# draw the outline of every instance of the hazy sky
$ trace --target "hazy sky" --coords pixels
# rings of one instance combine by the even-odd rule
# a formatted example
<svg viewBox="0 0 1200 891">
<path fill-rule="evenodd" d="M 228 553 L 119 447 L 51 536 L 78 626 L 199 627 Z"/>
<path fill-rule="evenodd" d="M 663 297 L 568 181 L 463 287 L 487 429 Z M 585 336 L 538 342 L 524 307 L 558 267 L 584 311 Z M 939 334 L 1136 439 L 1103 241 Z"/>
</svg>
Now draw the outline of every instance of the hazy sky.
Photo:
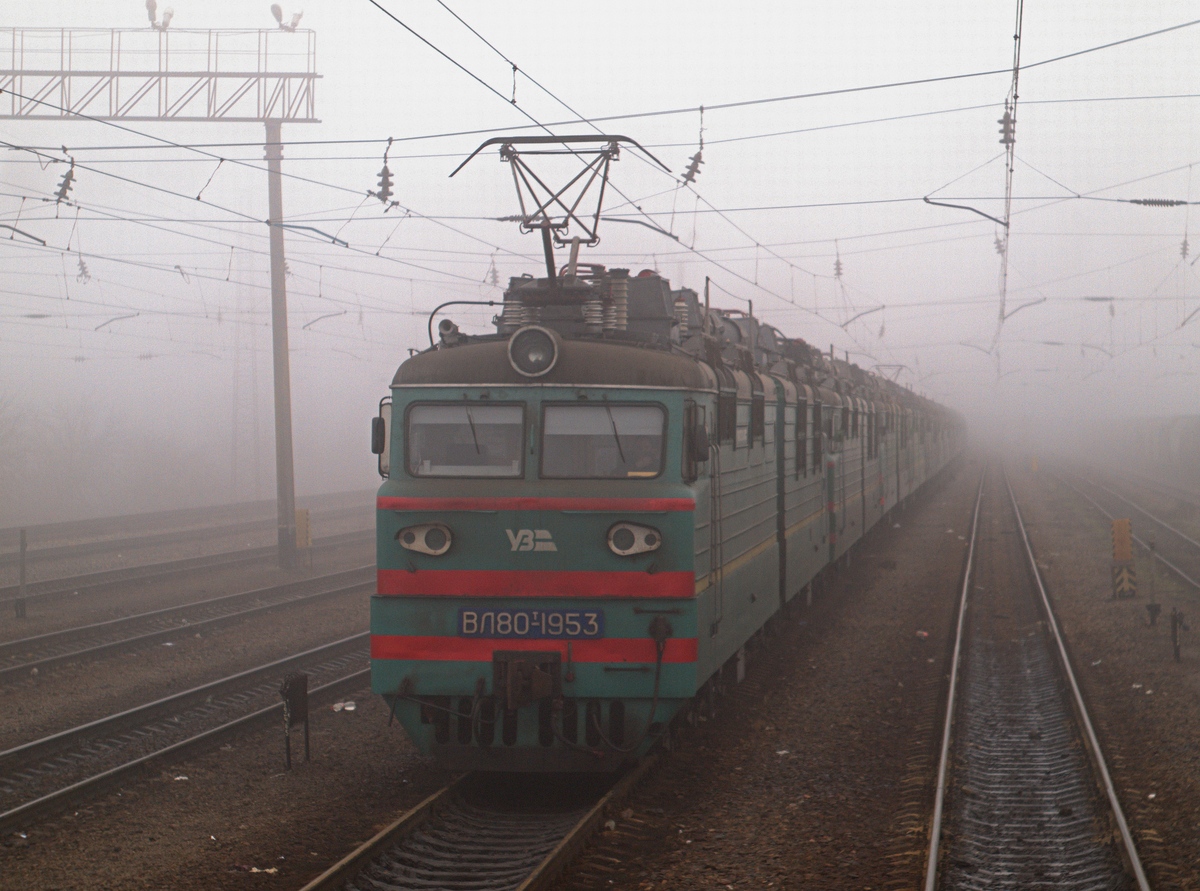
<svg viewBox="0 0 1200 891">
<path fill-rule="evenodd" d="M 679 240 L 634 225 L 607 223 L 586 261 L 659 270 L 679 287 L 715 282 L 714 302 L 740 308 L 743 299 L 784 332 L 843 352 L 967 413 L 983 430 L 998 418 L 1056 419 L 1076 414 L 1195 411 L 1200 329 L 1197 247 L 1180 254 L 1190 226 L 1190 207 L 1147 207 L 1116 199 L 1200 200 L 1198 124 L 1200 24 L 1043 65 L 1036 63 L 1188 22 L 1197 16 L 1195 4 L 1065 0 L 1025 5 L 1009 257 L 1008 310 L 1041 300 L 1008 319 L 991 354 L 999 303 L 1001 227 L 974 212 L 924 204 L 925 195 L 1002 217 L 1006 174 L 997 125 L 1011 82 L 1015 2 L 674 3 L 446 2 L 480 37 L 435 0 L 379 0 L 395 16 L 471 73 L 467 74 L 366 0 L 309 0 L 300 25 L 316 32 L 318 124 L 285 124 L 285 173 L 284 205 L 288 221 L 320 231 L 292 230 L 287 238 L 298 487 L 307 492 L 371 480 L 365 424 L 407 348 L 425 346 L 426 312 L 445 299 L 500 299 L 489 278 L 540 272 L 539 243 L 498 218 L 518 211 L 510 173 L 492 149 L 451 180 L 447 175 L 481 140 L 541 123 L 636 114 L 596 126 L 638 140 L 671 169 L 670 176 L 628 150 L 614 167 L 605 213 L 656 222 Z M 188 439 L 227 466 L 230 489 L 254 488 L 251 453 L 260 452 L 258 491 L 271 489 L 268 259 L 266 217 L 261 124 L 131 122 L 138 132 L 205 148 L 228 163 L 95 122 L 3 120 L 0 139 L 79 163 L 69 204 L 52 202 L 66 166 L 11 149 L 0 154 L 0 222 L 47 241 L 46 249 L 0 229 L 0 382 L 29 411 L 73 414 L 87 403 L 105 425 L 156 441 Z M 147 28 L 143 0 L 0 0 L 0 21 L 17 28 Z M 268 2 L 175 0 L 171 30 L 274 28 Z M 718 105 L 999 70 L 994 74 L 720 109 Z M 377 183 L 388 136 L 398 210 L 364 197 Z M 693 191 L 677 183 L 702 134 L 705 161 Z M 457 307 L 451 314 L 467 330 L 485 330 L 492 310 Z M 595 133 L 583 122 L 552 126 L 556 133 Z"/>
</svg>

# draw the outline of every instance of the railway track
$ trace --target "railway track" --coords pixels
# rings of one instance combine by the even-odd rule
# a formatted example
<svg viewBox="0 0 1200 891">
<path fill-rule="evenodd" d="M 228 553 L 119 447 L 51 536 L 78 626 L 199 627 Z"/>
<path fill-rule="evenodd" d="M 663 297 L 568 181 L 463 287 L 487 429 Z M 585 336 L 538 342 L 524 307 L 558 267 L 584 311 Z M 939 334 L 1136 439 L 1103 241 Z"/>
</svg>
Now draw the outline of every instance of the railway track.
<svg viewBox="0 0 1200 891">
<path fill-rule="evenodd" d="M 1130 508 L 1136 511 L 1135 530 L 1141 530 L 1141 535 L 1133 534 L 1134 541 L 1148 554 L 1153 549 L 1157 560 L 1193 589 L 1200 590 L 1200 541 L 1150 510 L 1142 504 L 1095 480 L 1078 478 L 1082 488 L 1064 477 L 1059 477 L 1064 483 L 1111 520 L 1123 515 L 1128 517 Z"/>
<path fill-rule="evenodd" d="M 26 678 L 32 673 L 66 663 L 95 658 L 116 651 L 123 651 L 234 622 L 259 614 L 352 593 L 365 593 L 373 590 L 374 566 L 370 565 L 321 576 L 245 592 L 241 592 L 7 642 L 0 644 L 0 683 Z"/>
<path fill-rule="evenodd" d="M 1006 480 L 987 487 L 981 482 L 962 589 L 924 886 L 925 891 L 954 888 L 1150 889 L 1073 671 L 1014 496 Z"/>
<path fill-rule="evenodd" d="M 468 774 L 442 788 L 308 884 L 302 891 L 430 891 L 533 891 L 550 885 L 656 762 L 651 755 L 614 783 L 606 776 L 573 777 L 569 788 L 549 777 L 533 783 L 527 776 Z"/>
<path fill-rule="evenodd" d="M 276 555 L 276 546 L 269 546 L 154 563 L 138 565 L 34 582 L 27 585 L 26 603 L 30 606 L 52 602 L 61 597 L 99 594 L 113 586 L 136 581 L 161 580 L 204 569 L 236 567 L 274 559 Z M 368 541 L 374 533 L 374 529 L 363 529 L 313 540 L 313 551 L 321 551 Z M 18 585 L 0 586 L 0 610 L 9 609 L 19 598 Z"/>
<path fill-rule="evenodd" d="M 203 542 L 250 534 L 263 535 L 277 532 L 277 521 L 273 516 L 233 521 L 223 525 L 193 526 L 163 531 L 154 531 L 121 537 L 97 538 L 93 535 L 87 540 L 28 548 L 26 554 L 26 565 L 34 565 L 49 561 L 132 551 L 184 542 Z M 369 515 L 369 505 L 314 510 L 316 520 L 320 522 L 339 521 Z M 0 553 L 0 567 L 16 566 L 20 559 L 19 550 Z M 100 525 L 103 521 L 96 521 L 92 526 Z"/>
<path fill-rule="evenodd" d="M 16 829 L 38 821 L 84 796 L 93 795 L 110 783 L 151 762 L 218 741 L 248 725 L 279 717 L 283 707 L 278 691 L 281 678 L 291 671 L 305 671 L 310 677 L 310 696 L 320 700 L 356 690 L 368 681 L 368 635 L 364 632 L 281 659 L 0 752 L 0 829 Z"/>
<path fill-rule="evenodd" d="M 1129 474 L 1130 480 L 1139 487 L 1143 487 L 1153 490 L 1162 496 L 1174 499 L 1183 505 L 1193 510 L 1200 510 L 1200 492 L 1142 473 L 1133 472 Z M 1116 475 L 1115 471 L 1109 471 L 1110 475 Z"/>
<path fill-rule="evenodd" d="M 267 518 L 275 515 L 276 507 L 273 499 L 199 508 L 179 508 L 160 511 L 54 522 L 0 528 L 0 550 L 15 550 L 18 546 L 20 529 L 25 528 L 30 537 L 42 542 L 60 544 L 96 537 L 95 530 L 99 527 L 106 529 L 111 536 L 133 536 L 157 529 L 211 526 L 238 522 L 242 520 Z M 343 493 L 335 498 L 347 497 L 352 493 Z"/>
</svg>

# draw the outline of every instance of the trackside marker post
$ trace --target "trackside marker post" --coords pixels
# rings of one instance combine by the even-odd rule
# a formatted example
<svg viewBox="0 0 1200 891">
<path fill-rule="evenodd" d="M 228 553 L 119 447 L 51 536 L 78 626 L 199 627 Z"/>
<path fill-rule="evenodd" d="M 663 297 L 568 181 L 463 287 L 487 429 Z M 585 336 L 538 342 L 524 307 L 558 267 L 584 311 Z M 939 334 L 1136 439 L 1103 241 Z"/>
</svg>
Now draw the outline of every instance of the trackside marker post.
<svg viewBox="0 0 1200 891">
<path fill-rule="evenodd" d="M 279 689 L 284 702 L 285 746 L 285 761 L 287 770 L 291 769 L 291 756 L 290 733 L 291 728 L 302 723 L 304 728 L 305 761 L 310 761 L 309 736 L 308 680 L 308 675 L 302 672 L 296 672 L 285 677 Z"/>
<path fill-rule="evenodd" d="M 1177 608 L 1172 607 L 1171 616 L 1171 639 L 1174 661 L 1181 662 L 1181 653 L 1179 635 L 1180 630 L 1186 631 L 1190 630 L 1189 626 L 1186 624 L 1184 614 Z"/>
<path fill-rule="evenodd" d="M 16 618 L 26 618 L 26 596 L 27 592 L 26 571 L 27 532 L 24 527 L 20 530 L 19 557 L 19 583 L 18 598 L 14 604 Z"/>
<path fill-rule="evenodd" d="M 298 509 L 295 511 L 296 539 L 296 548 L 302 550 L 312 548 L 312 542 L 310 514 L 309 509 Z"/>
<path fill-rule="evenodd" d="M 309 562 L 309 568 L 312 568 L 312 535 L 311 518 L 309 509 L 295 509 L 295 544 L 297 551 L 307 553 Z"/>
<path fill-rule="evenodd" d="M 1125 518 L 1112 520 L 1112 577 L 1113 597 L 1119 599 L 1136 597 L 1137 593 L 1136 573 L 1134 564 L 1131 519 Z"/>
</svg>

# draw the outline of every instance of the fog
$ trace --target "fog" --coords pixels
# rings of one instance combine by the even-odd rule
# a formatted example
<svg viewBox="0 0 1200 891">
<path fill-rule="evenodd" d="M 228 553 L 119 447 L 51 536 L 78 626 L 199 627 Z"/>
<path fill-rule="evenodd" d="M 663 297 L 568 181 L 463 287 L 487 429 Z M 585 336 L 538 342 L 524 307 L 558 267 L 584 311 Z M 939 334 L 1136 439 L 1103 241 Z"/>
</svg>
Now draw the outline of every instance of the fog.
<svg viewBox="0 0 1200 891">
<path fill-rule="evenodd" d="M 1190 202 L 1200 199 L 1198 24 L 1059 59 L 1192 21 L 1193 4 L 1064 1 L 1028 7 L 1024 16 L 1004 325 L 999 328 L 1001 257 L 1006 173 L 998 123 L 1011 82 L 1014 2 L 728 4 L 724 3 L 446 3 L 501 56 L 434 0 L 379 0 L 407 29 L 366 0 L 307 0 L 299 27 L 316 32 L 316 123 L 284 123 L 284 202 L 297 492 L 369 489 L 376 481 L 367 424 L 408 349 L 427 346 L 427 313 L 444 300 L 498 300 L 509 276 L 542 271 L 539 242 L 500 218 L 519 212 L 510 172 L 492 149 L 447 176 L 484 139 L 542 122 L 558 133 L 596 132 L 576 119 L 641 114 L 595 125 L 633 138 L 673 171 L 670 177 L 629 148 L 614 165 L 604 214 L 667 229 L 605 221 L 583 261 L 658 270 L 674 284 L 701 290 L 711 276 L 714 305 L 745 307 L 782 330 L 880 371 L 966 415 L 976 441 L 1028 452 L 1089 451 L 1110 429 L 1116 437 L 1148 416 L 1195 413 L 1200 344 L 1200 289 L 1190 237 Z M 274 496 L 267 195 L 260 123 L 130 121 L 5 119 L 0 129 L 0 526 Z M 0 2 L 1 20 L 11 28 L 148 29 L 143 0 Z M 266 2 L 176 0 L 171 30 L 275 28 Z M 490 307 L 452 307 L 449 314 L 468 333 L 489 329 Z M 386 149 L 398 207 L 373 199 Z M 693 191 L 677 182 L 704 135 L 703 162 Z M 76 164 L 71 192 L 55 200 L 70 157 Z M 1167 199 L 1177 206 L 1130 204 L 1129 199 Z M 723 109 L 722 104 L 808 95 Z"/>
</svg>

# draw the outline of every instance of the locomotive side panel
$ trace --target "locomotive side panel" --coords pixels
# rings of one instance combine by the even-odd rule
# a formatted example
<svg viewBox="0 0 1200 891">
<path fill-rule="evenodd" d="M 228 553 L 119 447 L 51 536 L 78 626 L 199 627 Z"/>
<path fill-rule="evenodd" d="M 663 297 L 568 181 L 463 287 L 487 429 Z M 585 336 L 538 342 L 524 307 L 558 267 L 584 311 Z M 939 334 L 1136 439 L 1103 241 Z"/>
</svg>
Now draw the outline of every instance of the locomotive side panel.
<svg viewBox="0 0 1200 891">
<path fill-rule="evenodd" d="M 846 397 L 840 412 L 839 427 L 841 440 L 838 444 L 838 478 L 835 492 L 838 512 L 838 532 L 835 558 L 843 556 L 862 536 L 863 463 L 862 442 L 859 429 L 860 421 L 859 399 L 853 397 Z"/>
<path fill-rule="evenodd" d="M 774 383 L 768 379 L 751 380 L 749 375 L 738 371 L 734 421 L 723 438 L 719 429 L 709 470 L 710 512 L 719 521 L 707 527 L 713 571 L 697 582 L 697 608 L 702 620 L 700 651 L 700 675 L 705 679 L 732 657 L 780 606 L 780 547 L 778 535 L 778 470 L 775 438 L 777 405 Z"/>
<path fill-rule="evenodd" d="M 828 521 L 826 513 L 825 468 L 817 443 L 820 436 L 820 407 L 813 389 L 802 385 L 796 392 L 796 404 L 784 406 L 783 416 L 783 458 L 780 484 L 783 505 L 782 534 L 785 551 L 784 597 L 788 601 L 807 586 L 828 561 Z"/>
<path fill-rule="evenodd" d="M 884 460 L 881 448 L 882 436 L 880 425 L 883 415 L 877 402 L 867 400 L 866 405 L 867 427 L 863 473 L 866 490 L 863 505 L 864 532 L 874 527 L 882 518 L 886 510 L 886 492 L 884 480 Z"/>
</svg>

